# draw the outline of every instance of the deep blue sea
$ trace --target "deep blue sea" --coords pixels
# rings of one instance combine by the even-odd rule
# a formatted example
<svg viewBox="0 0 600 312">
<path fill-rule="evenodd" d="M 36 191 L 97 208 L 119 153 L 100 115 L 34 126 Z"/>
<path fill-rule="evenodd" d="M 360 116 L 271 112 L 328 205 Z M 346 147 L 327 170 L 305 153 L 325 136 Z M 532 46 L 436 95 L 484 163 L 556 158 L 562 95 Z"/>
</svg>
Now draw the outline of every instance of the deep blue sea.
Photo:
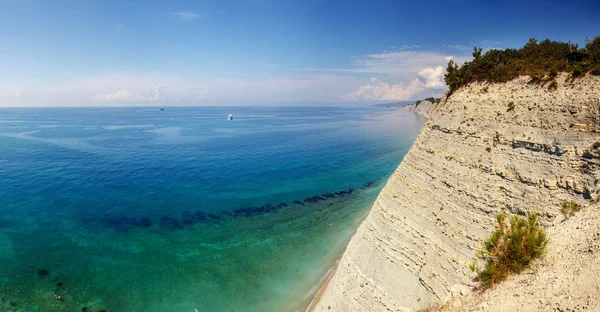
<svg viewBox="0 0 600 312">
<path fill-rule="evenodd" d="M 193 312 L 195 307 L 200 311 L 301 311 L 311 299 L 326 272 L 330 269 L 374 201 L 378 193 L 410 147 L 424 121 L 414 114 L 395 109 L 368 107 L 355 108 L 275 107 L 175 108 L 138 107 L 128 108 L 0 108 L 0 311 L 97 311 Z M 234 114 L 234 121 L 226 120 L 229 113 Z"/>
</svg>

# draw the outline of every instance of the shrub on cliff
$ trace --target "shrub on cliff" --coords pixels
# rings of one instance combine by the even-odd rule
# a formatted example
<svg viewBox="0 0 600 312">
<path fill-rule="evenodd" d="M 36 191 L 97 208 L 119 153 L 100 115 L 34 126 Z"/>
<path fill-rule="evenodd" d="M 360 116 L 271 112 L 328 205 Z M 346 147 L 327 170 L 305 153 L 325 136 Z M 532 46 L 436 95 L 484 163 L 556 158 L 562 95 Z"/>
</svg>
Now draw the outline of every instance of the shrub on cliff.
<svg viewBox="0 0 600 312">
<path fill-rule="evenodd" d="M 460 66 L 452 60 L 448 63 L 445 79 L 450 94 L 462 86 L 472 82 L 483 82 L 498 83 L 509 81 L 521 75 L 530 75 L 534 83 L 553 81 L 559 72 L 570 72 L 574 79 L 588 73 L 596 74 L 600 72 L 600 35 L 592 40 L 588 40 L 584 48 L 578 49 L 577 45 L 562 42 L 546 40 L 539 42 L 532 37 L 521 49 L 489 50 L 483 55 L 481 48 L 475 48 L 473 52 L 473 60 Z M 566 56 L 573 51 L 584 52 L 590 56 L 586 61 L 572 65 L 566 63 Z"/>
<path fill-rule="evenodd" d="M 587 53 L 589 53 L 591 61 L 594 64 L 599 64 L 600 62 L 600 36 L 598 36 L 592 40 L 590 40 L 586 38 L 586 46 L 585 48 Z"/>
<path fill-rule="evenodd" d="M 510 227 L 505 223 L 506 215 L 500 214 L 496 217 L 498 225 L 492 234 L 484 243 L 479 258 L 485 261 L 485 267 L 479 271 L 477 277 L 483 287 L 488 288 L 505 279 L 512 273 L 519 273 L 529 265 L 533 259 L 540 257 L 544 252 L 548 242 L 548 239 L 543 228 L 538 225 L 537 220 L 537 215 L 533 214 L 527 218 L 522 218 L 518 216 L 514 216 L 510 221 Z"/>
<path fill-rule="evenodd" d="M 566 219 L 575 215 L 575 213 L 580 211 L 581 207 L 577 204 L 573 202 L 567 201 L 566 201 L 561 204 L 561 208 L 560 211 Z"/>
</svg>

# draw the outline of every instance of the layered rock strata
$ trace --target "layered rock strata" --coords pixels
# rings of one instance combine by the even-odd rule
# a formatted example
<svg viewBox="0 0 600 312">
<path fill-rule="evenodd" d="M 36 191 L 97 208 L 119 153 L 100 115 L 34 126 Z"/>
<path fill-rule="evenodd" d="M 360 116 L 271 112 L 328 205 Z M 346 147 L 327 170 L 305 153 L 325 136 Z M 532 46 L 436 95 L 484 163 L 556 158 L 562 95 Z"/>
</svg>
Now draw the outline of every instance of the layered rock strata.
<svg viewBox="0 0 600 312">
<path fill-rule="evenodd" d="M 540 213 L 543 224 L 556 224 L 562 220 L 559 211 L 561 202 L 574 201 L 585 208 L 598 198 L 600 173 L 600 135 L 600 77 L 588 76 L 572 81 L 565 74 L 557 76 L 558 88 L 552 91 L 545 85 L 529 83 L 529 77 L 521 77 L 507 83 L 497 84 L 476 83 L 461 88 L 429 110 L 429 118 L 411 149 L 379 195 L 370 212 L 351 240 L 335 272 L 314 306 L 315 311 L 412 311 L 442 304 L 454 294 L 467 291 L 472 282 L 472 273 L 468 268 L 484 240 L 495 228 L 495 215 L 502 212 L 512 214 Z"/>
</svg>

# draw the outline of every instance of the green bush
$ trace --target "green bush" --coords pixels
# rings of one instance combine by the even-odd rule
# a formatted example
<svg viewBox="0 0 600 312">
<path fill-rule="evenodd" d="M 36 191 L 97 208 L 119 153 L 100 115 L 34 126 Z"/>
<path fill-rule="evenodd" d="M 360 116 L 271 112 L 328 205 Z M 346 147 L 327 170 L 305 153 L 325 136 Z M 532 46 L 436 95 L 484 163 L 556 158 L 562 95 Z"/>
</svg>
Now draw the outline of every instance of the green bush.
<svg viewBox="0 0 600 312">
<path fill-rule="evenodd" d="M 526 218 L 515 216 L 510 220 L 510 227 L 505 222 L 506 216 L 500 213 L 496 218 L 498 223 L 496 229 L 488 239 L 484 243 L 479 258 L 485 261 L 485 267 L 479 271 L 477 277 L 483 287 L 487 288 L 491 287 L 507 278 L 510 274 L 519 273 L 524 269 L 529 266 L 532 260 L 539 257 L 543 254 L 548 243 L 548 239 L 543 228 L 538 225 L 537 220 L 537 215 L 533 214 Z"/>
<path fill-rule="evenodd" d="M 591 63 L 594 64 L 600 64 L 600 36 L 598 36 L 592 40 L 590 40 L 586 38 L 586 46 L 585 48 L 586 52 L 590 55 Z"/>
<path fill-rule="evenodd" d="M 586 65 L 587 64 L 574 64 L 573 66 L 572 64 L 571 77 L 573 78 L 577 78 L 582 76 L 586 73 L 588 69 Z"/>
<path fill-rule="evenodd" d="M 563 215 L 566 219 L 575 215 L 575 213 L 580 211 L 581 207 L 575 203 L 570 201 L 566 201 L 561 204 L 561 208 L 560 211 Z"/>
<path fill-rule="evenodd" d="M 590 68 L 590 74 L 597 76 L 600 76 L 600 63 L 596 64 L 593 64 Z"/>
<path fill-rule="evenodd" d="M 521 49 L 490 50 L 483 54 L 480 48 L 475 48 L 473 55 L 474 59 L 470 62 L 466 62 L 460 66 L 452 60 L 448 63 L 445 79 L 450 94 L 462 86 L 472 82 L 488 82 L 492 83 L 509 81 L 521 75 L 528 75 L 532 77 L 530 83 L 541 83 L 554 80 L 560 72 L 570 72 L 573 78 L 580 77 L 589 72 L 600 74 L 600 35 L 593 40 L 588 40 L 585 48 L 579 49 L 574 45 L 562 42 L 546 40 L 539 42 L 532 37 Z M 572 51 L 580 51 L 590 55 L 589 59 L 582 63 L 571 65 L 566 64 L 565 58 Z"/>
</svg>

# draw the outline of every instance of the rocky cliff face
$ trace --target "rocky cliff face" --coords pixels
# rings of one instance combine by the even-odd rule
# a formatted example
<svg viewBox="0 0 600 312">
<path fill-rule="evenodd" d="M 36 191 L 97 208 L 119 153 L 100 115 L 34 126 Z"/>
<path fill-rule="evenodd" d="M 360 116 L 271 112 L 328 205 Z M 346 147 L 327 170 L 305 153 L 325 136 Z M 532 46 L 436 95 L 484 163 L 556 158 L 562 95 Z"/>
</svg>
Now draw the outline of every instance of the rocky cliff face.
<svg viewBox="0 0 600 312">
<path fill-rule="evenodd" d="M 413 146 L 378 197 L 371 211 L 349 243 L 336 271 L 322 293 L 315 307 L 316 311 L 407 311 L 418 310 L 443 303 L 456 293 L 467 291 L 473 276 L 468 268 L 483 240 L 489 236 L 495 225 L 495 214 L 502 212 L 517 214 L 538 212 L 547 226 L 562 221 L 559 211 L 561 202 L 571 200 L 586 208 L 598 197 L 600 174 L 600 140 L 600 77 L 587 76 L 570 83 L 565 75 L 559 75 L 557 89 L 551 92 L 545 85 L 529 84 L 526 76 L 502 84 L 472 84 L 458 90 L 430 110 L 430 117 Z"/>
<path fill-rule="evenodd" d="M 421 101 L 417 104 L 413 104 L 405 106 L 402 107 L 403 110 L 409 111 L 428 117 L 435 107 L 434 103 L 426 100 L 422 100 L 424 101 Z"/>
</svg>

